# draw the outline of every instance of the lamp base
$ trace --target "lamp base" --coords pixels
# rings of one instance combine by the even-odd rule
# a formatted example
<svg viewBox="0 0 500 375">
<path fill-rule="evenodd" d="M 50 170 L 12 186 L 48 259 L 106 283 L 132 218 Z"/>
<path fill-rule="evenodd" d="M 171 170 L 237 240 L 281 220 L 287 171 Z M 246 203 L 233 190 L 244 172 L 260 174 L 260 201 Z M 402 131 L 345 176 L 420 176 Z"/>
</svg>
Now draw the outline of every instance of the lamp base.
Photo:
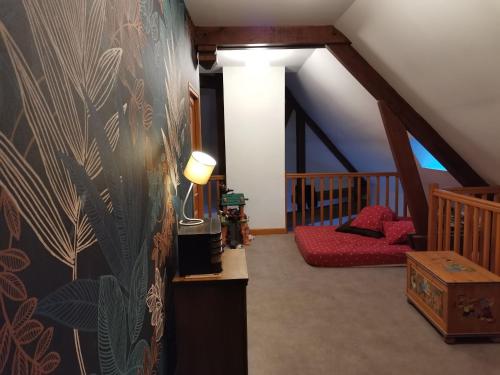
<svg viewBox="0 0 500 375">
<path fill-rule="evenodd" d="M 202 224 L 204 221 L 203 219 L 193 218 L 188 217 L 185 212 L 186 210 L 186 204 L 191 193 L 193 188 L 193 184 L 191 181 L 191 183 L 183 203 L 182 210 L 182 215 L 183 219 L 181 220 L 180 220 L 179 224 L 185 226 L 193 226 Z"/>
<path fill-rule="evenodd" d="M 195 219 L 189 218 L 185 220 L 180 220 L 179 224 L 181 225 L 188 226 L 192 226 L 199 225 L 204 223 L 204 220 L 200 219 Z"/>
</svg>

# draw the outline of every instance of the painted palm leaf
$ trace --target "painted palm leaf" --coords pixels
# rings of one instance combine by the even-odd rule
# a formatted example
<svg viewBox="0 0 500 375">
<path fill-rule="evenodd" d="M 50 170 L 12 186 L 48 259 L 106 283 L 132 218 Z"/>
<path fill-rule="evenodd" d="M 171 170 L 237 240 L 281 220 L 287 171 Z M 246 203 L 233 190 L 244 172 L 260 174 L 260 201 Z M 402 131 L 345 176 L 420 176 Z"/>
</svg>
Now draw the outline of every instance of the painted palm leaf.
<svg viewBox="0 0 500 375">
<path fill-rule="evenodd" d="M 9 190 L 19 207 L 22 216 L 29 224 L 41 242 L 51 255 L 67 265 L 72 265 L 74 260 L 71 241 L 58 212 L 57 207 L 48 190 L 42 181 L 33 169 L 26 161 L 7 137 L 0 132 L 0 174 L 0 186 Z"/>
<path fill-rule="evenodd" d="M 113 211 L 107 210 L 107 205 L 96 186 L 83 167 L 74 160 L 64 155 L 60 156 L 70 172 L 72 178 L 77 187 L 78 194 L 84 203 L 84 211 L 87 215 L 101 249 L 110 267 L 124 289 L 129 291 L 131 277 L 133 269 L 142 247 L 147 247 L 149 235 L 146 235 L 145 230 L 149 230 L 149 221 L 148 211 L 143 202 L 148 201 L 143 188 L 146 180 L 144 170 L 144 153 L 140 149 L 134 152 L 128 124 L 124 112 L 124 108 L 121 104 L 117 104 L 120 136 L 120 144 L 114 154 L 106 133 L 102 118 L 88 98 L 87 104 L 89 109 L 90 134 L 95 138 L 103 169 L 102 175 L 111 206 Z M 141 291 L 138 295 L 146 291 Z"/>
</svg>

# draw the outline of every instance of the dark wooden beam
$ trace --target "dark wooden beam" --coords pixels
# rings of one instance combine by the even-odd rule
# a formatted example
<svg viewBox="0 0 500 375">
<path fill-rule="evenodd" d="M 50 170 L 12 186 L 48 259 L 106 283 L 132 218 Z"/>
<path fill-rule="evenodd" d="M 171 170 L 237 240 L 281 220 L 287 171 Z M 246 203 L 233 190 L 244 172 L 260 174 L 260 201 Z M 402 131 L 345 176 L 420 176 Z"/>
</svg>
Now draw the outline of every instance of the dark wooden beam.
<svg viewBox="0 0 500 375">
<path fill-rule="evenodd" d="M 216 78 L 218 82 L 216 92 L 216 102 L 217 124 L 218 146 L 218 157 L 219 163 L 218 173 L 222 175 L 226 175 L 226 171 L 225 134 L 225 128 L 224 105 L 224 98 L 223 75 L 217 73 Z"/>
<path fill-rule="evenodd" d="M 349 40 L 333 26 L 327 25 L 325 26 L 294 26 L 272 27 L 196 27 L 195 34 L 195 42 L 196 46 L 205 45 L 214 45 L 218 47 L 246 47 L 250 46 L 299 47 L 324 47 L 325 44 L 349 43 Z"/>
<path fill-rule="evenodd" d="M 305 115 L 303 111 L 297 111 L 296 114 L 296 173 L 306 173 L 306 155 L 305 122 L 306 122 Z"/>
<path fill-rule="evenodd" d="M 365 88 L 377 100 L 383 100 L 400 119 L 408 131 L 433 154 L 463 186 L 481 186 L 487 184 L 468 164 L 432 127 L 429 123 L 406 102 L 399 94 L 351 45 L 349 39 L 333 26 L 287 26 L 282 27 L 195 27 L 194 38 L 200 61 L 206 67 L 211 67 L 215 61 L 216 48 L 248 47 L 253 46 L 288 47 L 327 47 L 330 51 Z"/>
<path fill-rule="evenodd" d="M 198 45 L 197 47 L 199 64 L 204 68 L 208 70 L 210 70 L 216 62 L 216 58 L 217 46 L 215 45 Z"/>
<path fill-rule="evenodd" d="M 285 102 L 285 128 L 287 127 L 294 109 L 290 102 L 287 99 Z"/>
<path fill-rule="evenodd" d="M 452 176 L 464 186 L 482 186 L 487 184 L 469 165 L 432 127 L 420 114 L 416 112 L 406 100 L 349 44 L 330 44 L 326 46 L 330 51 L 365 88 L 377 101 L 384 101 L 391 110 L 401 121 L 407 130 L 435 157 L 442 163 Z"/>
<path fill-rule="evenodd" d="M 209 74 L 200 74 L 200 87 L 201 89 L 205 89 L 222 90 L 223 88 L 223 78 L 222 73 L 211 73 Z"/>
<path fill-rule="evenodd" d="M 211 89 L 215 91 L 215 95 L 217 136 L 218 149 L 217 150 L 217 163 L 214 174 L 218 174 L 225 175 L 226 169 L 225 146 L 225 125 L 224 114 L 223 75 L 220 73 L 213 74 L 200 74 L 200 89 Z"/>
<path fill-rule="evenodd" d="M 344 167 L 349 172 L 357 172 L 357 170 L 343 154 L 335 145 L 321 128 L 305 111 L 295 98 L 291 91 L 287 87 L 285 92 L 286 102 L 290 103 L 291 107 L 295 109 L 297 114 L 302 113 L 308 126 L 314 133 L 337 159 Z"/>
<path fill-rule="evenodd" d="M 427 234 L 428 208 L 427 201 L 413 153 L 410 144 L 407 131 L 403 123 L 394 113 L 384 101 L 377 101 L 392 153 L 400 178 L 411 215 L 418 235 Z"/>
</svg>

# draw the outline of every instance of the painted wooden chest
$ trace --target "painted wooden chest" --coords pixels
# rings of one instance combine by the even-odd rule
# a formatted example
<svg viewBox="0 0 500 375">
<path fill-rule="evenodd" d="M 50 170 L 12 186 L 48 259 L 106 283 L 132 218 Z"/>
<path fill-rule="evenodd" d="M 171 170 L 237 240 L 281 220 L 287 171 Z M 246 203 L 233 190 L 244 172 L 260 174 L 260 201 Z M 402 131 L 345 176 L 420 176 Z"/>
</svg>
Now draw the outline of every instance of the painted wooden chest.
<svg viewBox="0 0 500 375">
<path fill-rule="evenodd" d="M 496 339 L 500 338 L 500 277 L 479 266 L 467 259 L 455 253 L 448 251 L 407 252 L 407 298 L 443 335 L 447 343 L 453 343 L 457 337 L 467 337 L 482 336 Z"/>
</svg>

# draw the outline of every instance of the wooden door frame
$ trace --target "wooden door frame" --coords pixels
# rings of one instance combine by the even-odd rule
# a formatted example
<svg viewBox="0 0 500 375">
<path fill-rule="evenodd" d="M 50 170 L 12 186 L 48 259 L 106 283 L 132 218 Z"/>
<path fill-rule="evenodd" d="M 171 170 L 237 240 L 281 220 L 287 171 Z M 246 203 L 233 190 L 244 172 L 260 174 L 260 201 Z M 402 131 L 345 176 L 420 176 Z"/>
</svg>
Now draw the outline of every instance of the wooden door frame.
<svg viewBox="0 0 500 375">
<path fill-rule="evenodd" d="M 190 122 L 191 151 L 201 151 L 202 149 L 201 117 L 201 111 L 200 94 L 196 90 L 194 86 L 189 82 L 188 87 L 189 100 Z M 199 218 L 203 218 L 204 201 L 203 192 L 203 187 L 195 184 L 193 194 L 193 212 L 195 213 L 194 217 Z M 194 119 L 191 118 L 191 98 L 194 102 Z"/>
</svg>

